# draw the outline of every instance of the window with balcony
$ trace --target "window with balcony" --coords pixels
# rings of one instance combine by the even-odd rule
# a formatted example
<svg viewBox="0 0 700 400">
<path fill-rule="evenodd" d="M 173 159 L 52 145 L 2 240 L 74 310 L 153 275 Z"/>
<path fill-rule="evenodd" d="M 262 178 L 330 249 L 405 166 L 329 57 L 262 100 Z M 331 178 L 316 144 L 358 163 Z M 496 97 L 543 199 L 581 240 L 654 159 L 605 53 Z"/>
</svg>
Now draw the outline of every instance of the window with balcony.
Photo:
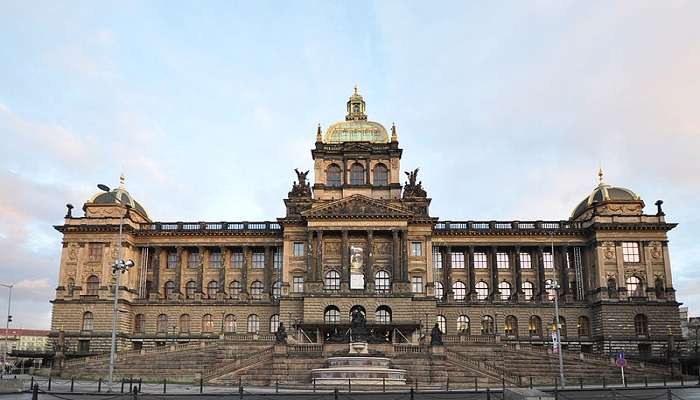
<svg viewBox="0 0 700 400">
<path fill-rule="evenodd" d="M 464 315 L 460 315 L 457 320 L 457 332 L 461 334 L 469 334 L 470 330 L 470 321 L 468 316 Z"/>
</svg>

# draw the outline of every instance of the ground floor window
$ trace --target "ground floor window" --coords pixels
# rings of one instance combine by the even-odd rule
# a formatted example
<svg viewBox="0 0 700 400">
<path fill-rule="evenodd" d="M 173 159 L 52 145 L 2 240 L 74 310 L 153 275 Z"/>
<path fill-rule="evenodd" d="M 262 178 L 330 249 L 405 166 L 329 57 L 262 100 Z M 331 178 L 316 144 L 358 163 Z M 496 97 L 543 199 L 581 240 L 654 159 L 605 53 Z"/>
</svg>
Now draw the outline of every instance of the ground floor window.
<svg viewBox="0 0 700 400">
<path fill-rule="evenodd" d="M 90 349 L 90 340 L 78 340 L 78 353 L 89 353 Z"/>
</svg>

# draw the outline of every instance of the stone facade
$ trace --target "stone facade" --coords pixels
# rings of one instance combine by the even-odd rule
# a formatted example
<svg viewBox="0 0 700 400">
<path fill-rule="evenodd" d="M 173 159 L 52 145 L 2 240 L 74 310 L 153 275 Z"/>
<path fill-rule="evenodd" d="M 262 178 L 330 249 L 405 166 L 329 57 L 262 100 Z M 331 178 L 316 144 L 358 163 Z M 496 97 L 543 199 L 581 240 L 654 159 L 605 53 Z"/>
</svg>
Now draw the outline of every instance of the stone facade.
<svg viewBox="0 0 700 400">
<path fill-rule="evenodd" d="M 95 195 L 83 205 L 85 216 L 73 216 L 70 206 L 63 224 L 55 227 L 64 235 L 58 285 L 53 303 L 52 335 L 64 330 L 68 354 L 89 354 L 109 351 L 115 278 L 111 265 L 120 257 L 134 261 L 135 266 L 119 277 L 118 349 L 146 348 L 198 341 L 210 342 L 233 336 L 269 337 L 282 321 L 297 342 L 328 342 L 349 325 L 350 310 L 360 306 L 375 334 L 395 343 L 423 343 L 432 325 L 438 321 L 447 338 L 461 336 L 497 336 L 499 340 L 544 345 L 551 343 L 550 329 L 554 316 L 554 297 L 559 301 L 564 346 L 589 352 L 606 352 L 624 348 L 629 352 L 657 356 L 672 342 L 681 340 L 678 308 L 672 283 L 667 233 L 675 224 L 667 223 L 659 202 L 654 214 L 644 214 L 644 202 L 630 190 L 601 183 L 576 208 L 570 218 L 557 221 L 443 221 L 429 215 L 430 200 L 415 170 L 405 173 L 408 179 L 402 186 L 401 155 L 395 126 L 390 134 L 380 125 L 366 120 L 364 99 L 356 93 L 349 99 L 346 120 L 335 124 L 324 135 L 319 126 L 313 151 L 313 185 L 300 170 L 286 201 L 287 214 L 273 222 L 152 222 L 146 211 L 123 187 Z M 362 288 L 353 287 L 353 279 L 363 279 Z M 560 290 L 550 289 L 552 282 L 559 282 Z"/>
</svg>

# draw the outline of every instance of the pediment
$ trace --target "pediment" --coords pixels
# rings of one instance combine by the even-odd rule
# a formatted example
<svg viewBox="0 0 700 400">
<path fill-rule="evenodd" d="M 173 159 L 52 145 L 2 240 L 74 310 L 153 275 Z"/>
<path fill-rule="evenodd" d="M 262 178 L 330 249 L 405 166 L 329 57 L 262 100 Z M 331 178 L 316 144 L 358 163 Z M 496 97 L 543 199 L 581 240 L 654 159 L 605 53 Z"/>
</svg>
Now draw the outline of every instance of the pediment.
<svg viewBox="0 0 700 400">
<path fill-rule="evenodd" d="M 390 204 L 385 201 L 373 199 L 366 196 L 356 194 L 347 198 L 334 201 L 302 212 L 302 216 L 309 218 L 369 218 L 374 219 L 378 218 L 387 219 L 405 219 L 415 216 L 413 212 L 398 206 Z"/>
</svg>

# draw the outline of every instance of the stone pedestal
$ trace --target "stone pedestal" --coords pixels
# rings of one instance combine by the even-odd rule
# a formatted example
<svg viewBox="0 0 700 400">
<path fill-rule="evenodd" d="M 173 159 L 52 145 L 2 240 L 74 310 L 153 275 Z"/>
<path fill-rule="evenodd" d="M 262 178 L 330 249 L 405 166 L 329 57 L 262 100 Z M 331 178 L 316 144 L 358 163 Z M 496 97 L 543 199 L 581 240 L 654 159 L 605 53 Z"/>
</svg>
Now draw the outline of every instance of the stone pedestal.
<svg viewBox="0 0 700 400">
<path fill-rule="evenodd" d="M 368 348 L 368 344 L 365 342 L 352 342 L 350 343 L 349 344 L 349 354 L 353 354 L 364 355 L 369 354 Z"/>
<path fill-rule="evenodd" d="M 433 355 L 443 355 L 445 354 L 445 350 L 444 346 L 437 345 L 433 345 L 429 347 L 430 351 L 430 354 Z"/>
</svg>

